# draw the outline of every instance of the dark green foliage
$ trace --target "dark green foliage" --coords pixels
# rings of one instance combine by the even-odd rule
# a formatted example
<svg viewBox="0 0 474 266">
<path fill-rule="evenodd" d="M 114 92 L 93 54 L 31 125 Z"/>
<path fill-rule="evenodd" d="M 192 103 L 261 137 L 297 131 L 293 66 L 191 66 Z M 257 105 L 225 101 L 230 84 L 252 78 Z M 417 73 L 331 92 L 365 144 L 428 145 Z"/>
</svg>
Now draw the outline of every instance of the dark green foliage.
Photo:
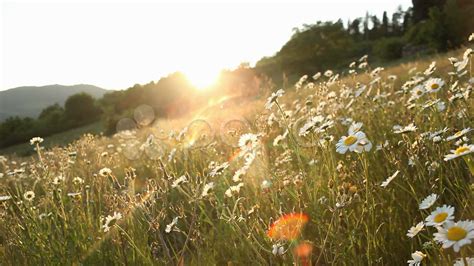
<svg viewBox="0 0 474 266">
<path fill-rule="evenodd" d="M 256 65 L 256 70 L 272 78 L 276 84 L 285 84 L 287 79 L 291 84 L 304 75 L 312 75 L 316 72 L 325 70 L 329 68 L 345 68 L 350 61 L 358 58 L 365 54 L 369 55 L 372 61 L 379 63 L 401 58 L 403 56 L 412 56 L 437 52 L 442 52 L 459 47 L 467 41 L 467 36 L 474 31 L 474 1 L 464 0 L 413 0 L 414 6 L 404 11 L 400 6 L 392 15 L 391 20 L 385 11 L 380 19 L 374 15 L 366 13 L 364 17 L 348 21 L 346 29 L 340 21 L 334 22 L 318 22 L 312 25 L 305 25 L 301 28 L 296 28 L 293 36 L 274 56 L 262 58 Z"/>
<path fill-rule="evenodd" d="M 97 121 L 100 117 L 101 109 L 95 105 L 95 101 L 93 97 L 85 93 L 81 93 L 70 96 L 66 101 L 65 109 L 58 104 L 54 104 L 45 108 L 39 115 L 38 119 L 14 117 L 7 118 L 4 122 L 0 124 L 0 148 L 20 143 L 24 143 L 33 137 L 39 136 L 44 137 L 73 128 L 88 124 Z"/>
<path fill-rule="evenodd" d="M 65 105 L 65 115 L 67 120 L 74 124 L 79 125 L 86 124 L 93 121 L 97 120 L 102 110 L 96 106 L 93 97 L 88 94 L 84 93 L 80 93 L 72 96 L 67 99 Z"/>
<path fill-rule="evenodd" d="M 402 52 L 403 46 L 404 44 L 402 39 L 398 37 L 392 37 L 390 38 L 383 38 L 375 42 L 374 48 L 373 49 L 374 55 L 382 60 L 387 61 L 398 59 L 402 57 Z"/>
</svg>

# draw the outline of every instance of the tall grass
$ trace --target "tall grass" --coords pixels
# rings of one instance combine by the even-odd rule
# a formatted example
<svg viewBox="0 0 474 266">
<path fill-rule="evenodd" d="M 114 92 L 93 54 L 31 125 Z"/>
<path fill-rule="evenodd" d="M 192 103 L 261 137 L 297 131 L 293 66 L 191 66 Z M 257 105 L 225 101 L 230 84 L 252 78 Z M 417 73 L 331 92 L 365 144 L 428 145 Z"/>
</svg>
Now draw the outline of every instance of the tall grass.
<svg viewBox="0 0 474 266">
<path fill-rule="evenodd" d="M 459 253 L 450 248 L 445 249 L 432 238 L 437 228 L 427 226 L 413 238 L 406 237 L 408 228 L 426 219 L 437 206 L 445 204 L 455 207 L 455 221 L 474 219 L 473 176 L 468 167 L 473 155 L 469 154 L 447 161 L 442 158 L 460 145 L 472 143 L 471 131 L 456 140 L 446 141 L 447 137 L 462 129 L 472 126 L 472 68 L 463 76 L 447 76 L 452 67 L 446 57 L 438 57 L 435 73 L 423 75 L 430 62 L 422 61 L 396 66 L 374 73 L 370 65 L 353 69 L 360 73 L 322 76 L 317 80 L 306 77 L 281 97 L 275 97 L 271 108 L 265 110 L 263 101 L 253 100 L 223 109 L 216 107 L 191 118 L 206 119 L 213 130 L 209 131 L 205 123 L 200 127 L 183 129 L 188 121 L 162 121 L 129 134 L 118 134 L 111 138 L 87 135 L 65 147 L 39 151 L 39 155 L 26 158 L 2 158 L 1 163 L 0 195 L 9 196 L 2 199 L 0 213 L 0 254 L 5 265 L 46 264 L 155 265 L 259 265 L 300 263 L 292 250 L 305 239 L 312 244 L 311 263 L 319 265 L 403 265 L 416 250 L 428 255 L 423 260 L 429 264 L 451 264 L 457 259 L 474 255 L 473 245 L 464 245 Z M 310 219 L 298 238 L 289 241 L 272 239 L 266 234 L 273 222 L 286 213 L 305 213 Z M 336 144 L 353 122 L 363 122 L 362 129 L 373 146 L 369 151 L 336 153 Z M 427 93 L 417 100 L 409 101 L 413 89 L 432 77 L 440 77 L 446 82 L 438 92 Z M 440 196 L 430 209 L 420 210 L 418 204 L 432 192 Z M 299 133 L 303 125 L 319 114 L 322 118 L 303 136 Z M 417 130 L 398 134 L 392 129 L 396 125 L 406 126 L 413 122 Z M 104 228 L 105 217 L 119 212 L 123 217 Z M 225 120 L 236 118 L 237 132 L 223 125 Z M 424 108 L 429 101 L 438 100 L 445 102 L 445 110 L 439 109 L 437 104 Z M 425 133 L 445 129 L 438 141 Z M 396 171 L 400 173 L 386 186 L 380 185 Z M 27 200 L 23 194 L 31 190 L 36 194 L 32 200 Z M 423 77 L 417 84 L 405 84 L 408 79 Z M 252 138 L 238 147 L 242 135 Z M 274 245 L 283 246 L 282 252 L 274 254 Z M 246 173 L 239 178 L 233 176 L 239 169 Z M 458 93 L 463 96 L 453 101 L 447 100 Z M 367 87 L 359 96 L 356 90 Z M 273 142 L 280 135 L 280 143 Z"/>
</svg>

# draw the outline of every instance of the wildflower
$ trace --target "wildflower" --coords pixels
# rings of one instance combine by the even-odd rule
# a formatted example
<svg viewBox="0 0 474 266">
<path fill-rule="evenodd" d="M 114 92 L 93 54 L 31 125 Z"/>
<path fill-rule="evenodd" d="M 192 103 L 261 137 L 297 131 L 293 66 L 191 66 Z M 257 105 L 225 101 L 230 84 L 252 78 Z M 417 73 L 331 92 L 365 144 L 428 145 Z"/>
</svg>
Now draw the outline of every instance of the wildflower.
<svg viewBox="0 0 474 266">
<path fill-rule="evenodd" d="M 240 191 L 241 187 L 245 186 L 244 185 L 244 183 L 240 183 L 234 186 L 232 186 L 226 190 L 225 194 L 227 197 L 231 197 L 235 194 L 238 194 Z"/>
<path fill-rule="evenodd" d="M 419 209 L 422 210 L 430 208 L 435 202 L 438 198 L 438 195 L 434 193 L 432 193 L 424 199 L 423 200 L 419 205 Z"/>
<path fill-rule="evenodd" d="M 346 154 L 347 150 L 352 151 L 356 151 L 354 152 L 360 153 L 365 150 L 366 151 L 370 151 L 370 150 L 372 146 L 371 142 L 368 140 L 364 132 L 360 131 L 356 132 L 351 132 L 353 131 L 349 129 L 348 136 L 342 136 L 338 143 L 336 145 L 336 151 L 341 154 Z"/>
<path fill-rule="evenodd" d="M 1 196 L 0 197 L 0 202 L 6 201 L 11 199 L 12 197 L 8 195 L 3 195 Z"/>
<path fill-rule="evenodd" d="M 175 217 L 170 224 L 166 225 L 165 231 L 166 233 L 170 233 L 173 228 L 177 224 L 179 217 Z"/>
<path fill-rule="evenodd" d="M 426 256 L 427 255 L 419 251 L 417 251 L 411 254 L 412 258 L 412 259 L 407 261 L 408 265 L 411 266 L 417 266 L 421 265 L 421 262 Z"/>
<path fill-rule="evenodd" d="M 99 172 L 99 173 L 102 177 L 106 177 L 110 175 L 112 172 L 112 170 L 108 168 L 102 168 Z"/>
<path fill-rule="evenodd" d="M 455 223 L 451 221 L 447 222 L 443 227 L 439 228 L 437 233 L 434 234 L 434 238 L 437 242 L 441 243 L 443 248 L 448 248 L 452 246 L 455 252 L 459 252 L 461 247 L 467 244 L 471 244 L 474 237 L 474 222 L 469 220 L 464 221 L 459 221 Z"/>
<path fill-rule="evenodd" d="M 438 78 L 432 78 L 425 82 L 425 88 L 427 92 L 432 93 L 439 91 L 443 86 L 445 82 L 442 79 Z"/>
<path fill-rule="evenodd" d="M 75 185 L 79 185 L 84 183 L 84 180 L 82 178 L 78 177 L 74 177 L 73 180 L 73 184 Z"/>
<path fill-rule="evenodd" d="M 435 211 L 434 211 L 425 219 L 427 227 L 428 226 L 440 226 L 446 222 L 451 221 L 454 219 L 454 207 L 445 205 L 441 206 L 443 207 L 437 207 Z"/>
<path fill-rule="evenodd" d="M 234 173 L 232 180 L 235 182 L 238 182 L 242 180 L 241 177 L 246 174 L 247 169 L 245 168 L 247 167 L 243 167 L 239 169 Z"/>
<path fill-rule="evenodd" d="M 284 248 L 281 244 L 277 243 L 278 244 L 273 244 L 272 247 L 272 254 L 276 256 L 279 255 L 281 256 L 282 255 L 285 253 L 285 249 Z"/>
<path fill-rule="evenodd" d="M 250 133 L 242 134 L 239 140 L 238 145 L 241 151 L 240 155 L 241 154 L 242 155 L 246 153 L 254 151 L 258 146 L 259 144 L 258 135 Z"/>
<path fill-rule="evenodd" d="M 438 102 L 436 106 L 438 111 L 441 112 L 443 112 L 446 108 L 445 102 L 441 101 L 439 102 Z"/>
<path fill-rule="evenodd" d="M 313 250 L 313 246 L 311 242 L 307 241 L 303 241 L 303 242 L 297 245 L 294 249 L 294 256 L 300 261 L 299 265 L 306 266 L 312 265 L 311 264 L 311 255 Z"/>
<path fill-rule="evenodd" d="M 261 184 L 261 188 L 265 190 L 270 188 L 272 186 L 272 182 L 268 180 L 263 180 Z"/>
<path fill-rule="evenodd" d="M 333 74 L 334 74 L 332 70 L 327 70 L 324 72 L 324 76 L 329 77 L 333 76 Z"/>
<path fill-rule="evenodd" d="M 64 176 L 60 175 L 56 177 L 53 179 L 53 180 L 52 184 L 55 185 L 60 185 L 64 180 L 65 179 Z"/>
<path fill-rule="evenodd" d="M 67 193 L 67 197 L 68 196 L 72 198 L 79 198 L 81 196 L 81 192 L 69 192 L 71 193 Z"/>
<path fill-rule="evenodd" d="M 474 145 L 470 144 L 472 145 L 464 145 L 459 147 L 455 150 L 451 150 L 451 154 L 445 155 L 444 161 L 448 161 L 458 157 L 466 155 L 471 153 L 474 152 Z"/>
<path fill-rule="evenodd" d="M 284 92 L 284 90 L 283 89 L 279 89 L 277 92 L 273 92 L 269 98 L 268 98 L 266 103 L 265 106 L 266 109 L 271 109 L 271 108 L 275 102 L 276 102 L 278 98 L 283 96 Z"/>
<path fill-rule="evenodd" d="M 223 173 L 223 171 L 229 167 L 229 163 L 227 162 L 225 162 L 220 165 L 215 166 L 211 171 L 209 174 L 209 176 L 214 177 L 219 175 Z"/>
<path fill-rule="evenodd" d="M 433 74 L 436 69 L 436 63 L 437 62 L 433 61 L 428 68 L 424 71 L 424 75 L 427 76 L 431 76 L 429 75 Z"/>
<path fill-rule="evenodd" d="M 393 126 L 393 132 L 397 134 L 400 134 L 410 132 L 415 132 L 417 129 L 417 127 L 412 123 L 404 127 L 399 125 L 397 125 Z"/>
<path fill-rule="evenodd" d="M 468 128 L 463 129 L 457 132 L 453 135 L 446 138 L 446 141 L 449 141 L 457 139 L 463 136 L 469 132 L 473 130 L 472 129 L 468 127 Z"/>
<path fill-rule="evenodd" d="M 393 175 L 389 177 L 383 182 L 382 182 L 381 186 L 385 188 L 400 172 L 398 169 L 394 174 L 391 174 Z"/>
<path fill-rule="evenodd" d="M 321 73 L 319 72 L 317 73 L 312 76 L 313 80 L 317 80 L 318 79 L 321 77 Z"/>
<path fill-rule="evenodd" d="M 423 220 L 422 222 L 420 222 L 416 225 L 411 227 L 408 231 L 406 235 L 411 238 L 412 238 L 418 234 L 419 232 L 423 230 L 424 226 Z"/>
<path fill-rule="evenodd" d="M 188 182 L 188 181 L 185 175 L 183 175 L 177 179 L 172 183 L 171 187 L 174 188 L 178 187 L 181 183 L 183 183 Z"/>
<path fill-rule="evenodd" d="M 112 226 L 114 226 L 117 222 L 119 220 L 122 218 L 122 214 L 118 212 L 114 212 L 114 214 L 113 215 L 109 215 L 106 217 L 104 225 L 102 227 L 104 232 L 108 232 Z"/>
<path fill-rule="evenodd" d="M 267 234 L 271 239 L 278 240 L 294 240 L 300 235 L 301 231 L 305 224 L 309 221 L 309 217 L 303 213 L 291 213 L 281 217 L 272 224 Z"/>
<path fill-rule="evenodd" d="M 29 191 L 25 192 L 23 196 L 25 199 L 26 200 L 27 200 L 31 202 L 35 197 L 35 193 L 32 191 Z"/>
<path fill-rule="evenodd" d="M 201 193 L 201 197 L 205 197 L 209 195 L 209 191 L 215 187 L 214 182 L 211 182 L 206 184 L 205 183 L 202 194 Z"/>
<path fill-rule="evenodd" d="M 41 144 L 44 140 L 43 138 L 39 137 L 35 137 L 31 139 L 30 140 L 30 144 L 33 145 Z"/>
<path fill-rule="evenodd" d="M 465 258 L 467 262 L 467 265 L 464 262 L 464 258 L 461 258 L 457 259 L 453 265 L 453 266 L 474 266 L 474 257 L 469 257 Z M 474 34 L 473 35 L 474 37 Z"/>
</svg>

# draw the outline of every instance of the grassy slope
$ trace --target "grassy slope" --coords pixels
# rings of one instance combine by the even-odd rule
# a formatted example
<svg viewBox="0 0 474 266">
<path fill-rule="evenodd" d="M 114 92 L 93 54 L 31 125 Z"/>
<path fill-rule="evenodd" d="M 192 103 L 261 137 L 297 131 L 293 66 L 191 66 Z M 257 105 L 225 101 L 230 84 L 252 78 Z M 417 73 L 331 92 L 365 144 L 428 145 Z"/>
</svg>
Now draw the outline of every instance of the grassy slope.
<svg viewBox="0 0 474 266">
<path fill-rule="evenodd" d="M 324 90 L 340 92 L 343 83 L 351 86 L 358 81 L 366 85 L 371 79 L 367 74 L 344 78 L 337 84 L 288 92 L 279 100 L 284 111 L 293 111 L 296 120 L 304 111 L 296 112 L 297 100 L 303 105 L 312 94 L 313 107 L 324 101 L 328 103 L 322 113 L 334 115 L 335 126 L 329 130 L 335 140 L 327 146 L 301 148 L 289 136 L 280 147 L 273 147 L 273 139 L 284 132 L 287 122 L 275 106 L 273 110 L 282 127 L 262 125 L 254 116 L 261 113 L 265 121 L 269 114 L 261 101 L 250 101 L 221 110 L 213 107 L 187 119 L 176 121 L 160 121 L 153 127 L 139 132 L 136 138 L 82 138 L 65 149 L 57 149 L 44 157 L 47 168 L 43 168 L 34 157 L 21 159 L 33 168 L 25 178 L 11 178 L 0 184 L 0 196 L 8 192 L 19 199 L 26 190 L 34 190 L 38 198 L 19 207 L 13 200 L 0 228 L 5 244 L 0 243 L 7 262 L 29 263 L 140 264 L 179 264 L 182 259 L 185 265 L 246 265 L 291 264 L 293 260 L 291 248 L 298 242 L 281 241 L 287 252 L 282 256 L 274 256 L 271 251 L 274 243 L 266 234 L 270 223 L 285 213 L 302 211 L 311 217 L 300 238 L 314 243 L 313 261 L 325 265 L 404 265 L 416 249 L 425 252 L 430 265 L 448 265 L 461 255 L 432 242 L 435 228 L 425 228 L 414 240 L 406 237 L 407 229 L 425 219 L 434 208 L 443 204 L 456 206 L 455 220 L 474 219 L 474 196 L 471 189 L 472 176 L 462 158 L 444 163 L 443 156 L 456 146 L 451 142 L 435 143 L 419 135 L 423 132 L 449 127 L 446 137 L 463 128 L 472 126 L 473 98 L 448 104 L 445 112 L 437 112 L 435 108 L 420 110 L 424 101 L 438 97 L 447 103 L 449 83 L 439 94 L 427 94 L 413 110 L 406 107 L 406 96 L 394 93 L 408 77 L 407 71 L 415 66 L 422 72 L 432 60 L 438 61 L 436 76 L 442 76 L 448 81 L 446 73 L 449 69 L 448 56 L 461 54 L 457 51 L 450 54 L 389 67 L 381 74 L 386 85 L 376 84 L 369 97 L 359 96 L 350 108 L 340 108 L 339 102 L 346 105 L 352 98 L 332 97 Z M 186 141 L 164 140 L 161 144 L 164 167 L 147 153 L 141 153 L 139 159 L 131 155 L 144 143 L 148 134 L 163 128 L 178 131 L 192 119 L 203 118 L 209 121 L 218 121 L 237 116 L 247 117 L 254 131 L 264 133 L 261 153 L 243 178 L 244 186 L 237 197 L 225 197 L 226 189 L 238 183 L 232 181 L 233 173 L 243 165 L 243 160 L 236 157 L 236 150 L 217 142 L 210 147 L 192 150 L 184 149 Z M 348 130 L 338 119 L 345 117 L 363 122 L 363 130 L 374 145 L 370 152 L 361 154 L 349 153 L 343 155 L 335 153 L 335 144 Z M 124 216 L 110 233 L 103 233 L 101 218 L 120 211 Z M 433 207 L 424 211 L 418 210 L 418 203 L 432 192 L 441 196 Z M 400 135 L 392 132 L 393 124 L 407 125 L 413 121 L 418 127 L 417 132 Z M 209 176 L 211 161 L 232 163 L 229 168 L 216 177 Z M 207 197 L 200 197 L 204 184 L 213 181 L 215 186 Z M 401 173 L 385 189 L 379 185 L 397 170 Z M 59 191 L 52 181 L 59 175 L 67 176 Z M 391 94 L 386 99 L 372 100 L 378 89 Z M 180 217 L 174 230 L 168 233 L 165 229 L 175 217 Z M 175 187 L 171 186 L 183 174 L 190 181 Z M 263 190 L 259 185 L 265 179 L 273 182 L 271 189 Z M 68 152 L 73 150 L 78 154 L 74 164 L 69 164 Z M 99 170 L 105 167 L 112 169 L 112 175 L 99 176 Z M 384 78 L 393 73 L 399 77 L 393 85 Z M 66 192 L 81 192 L 82 198 L 67 198 Z M 81 176 L 86 183 L 73 185 L 71 178 Z M 462 248 L 466 255 L 474 256 L 472 245 Z M 386 141 L 390 144 L 378 152 L 374 146 Z M 50 212 L 50 218 L 40 220 L 37 215 Z M 415 166 L 409 167 L 407 161 L 413 155 Z M 464 110 L 466 117 L 456 116 Z M 8 170 L 17 167 L 7 163 Z M 125 186 L 119 188 L 116 179 Z M 176 152 L 169 161 L 173 148 Z"/>
<path fill-rule="evenodd" d="M 63 132 L 52 135 L 48 137 L 44 138 L 43 147 L 49 149 L 55 146 L 64 146 L 78 139 L 83 135 L 87 133 L 95 134 L 96 135 L 102 133 L 103 127 L 101 122 L 98 122 L 81 127 L 76 128 Z M 32 146 L 28 143 L 23 143 L 21 144 L 15 145 L 1 149 L 0 150 L 0 155 L 10 155 L 25 156 L 30 155 L 34 153 Z"/>
</svg>

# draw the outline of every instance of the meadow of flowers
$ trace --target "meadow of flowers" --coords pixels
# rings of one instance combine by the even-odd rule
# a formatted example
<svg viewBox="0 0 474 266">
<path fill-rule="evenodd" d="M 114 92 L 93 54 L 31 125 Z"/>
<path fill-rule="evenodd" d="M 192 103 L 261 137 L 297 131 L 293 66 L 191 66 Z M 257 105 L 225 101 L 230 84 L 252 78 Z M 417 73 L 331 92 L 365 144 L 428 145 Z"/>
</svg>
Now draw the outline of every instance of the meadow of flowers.
<svg viewBox="0 0 474 266">
<path fill-rule="evenodd" d="M 438 57 L 433 61 L 418 61 L 388 68 L 373 67 L 367 55 L 352 63 L 346 72 L 336 73 L 330 70 L 301 78 L 292 88 L 277 89 L 265 100 L 248 100 L 249 112 L 240 111 L 241 105 L 211 113 L 220 113 L 220 120 L 203 115 L 193 117 L 185 123 L 170 125 L 169 121 L 154 120 L 153 111 L 145 106 L 137 108 L 134 117 L 119 121 L 117 134 L 112 137 L 86 135 L 66 147 L 43 149 L 41 137 L 30 140 L 36 155 L 28 158 L 0 156 L 0 254 L 4 265 L 83 264 L 122 265 L 269 265 L 405 265 L 474 265 L 474 190 L 473 102 L 471 94 L 474 83 L 473 50 L 466 47 L 460 51 Z"/>
</svg>

